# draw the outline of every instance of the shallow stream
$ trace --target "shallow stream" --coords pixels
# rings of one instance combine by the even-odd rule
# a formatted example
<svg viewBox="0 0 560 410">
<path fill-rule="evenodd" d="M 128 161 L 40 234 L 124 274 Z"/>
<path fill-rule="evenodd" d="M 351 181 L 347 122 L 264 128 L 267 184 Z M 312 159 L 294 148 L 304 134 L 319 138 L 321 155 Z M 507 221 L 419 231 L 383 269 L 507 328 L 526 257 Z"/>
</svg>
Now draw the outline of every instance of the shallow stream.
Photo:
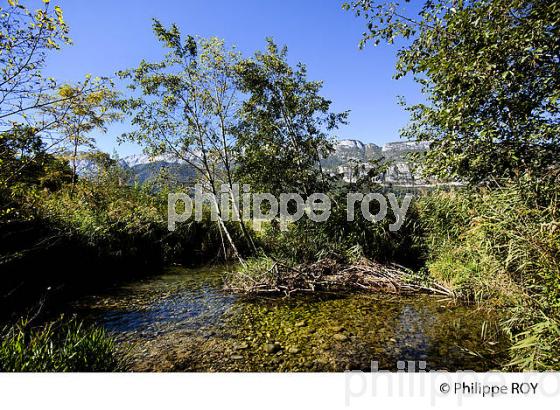
<svg viewBox="0 0 560 410">
<path fill-rule="evenodd" d="M 357 293 L 341 294 L 323 294 L 301 297 L 245 298 L 222 292 L 222 276 L 226 267 L 191 269 L 173 267 L 160 275 L 115 287 L 103 293 L 83 298 L 75 303 L 74 312 L 84 319 L 100 324 L 117 337 L 123 350 L 127 350 L 134 370 L 141 371 L 331 371 L 384 369 L 395 371 L 404 365 L 398 361 L 411 361 L 405 365 L 417 368 L 485 371 L 499 367 L 503 363 L 505 346 L 497 339 L 493 317 L 476 308 L 457 305 L 451 300 L 427 295 L 407 296 Z"/>
</svg>

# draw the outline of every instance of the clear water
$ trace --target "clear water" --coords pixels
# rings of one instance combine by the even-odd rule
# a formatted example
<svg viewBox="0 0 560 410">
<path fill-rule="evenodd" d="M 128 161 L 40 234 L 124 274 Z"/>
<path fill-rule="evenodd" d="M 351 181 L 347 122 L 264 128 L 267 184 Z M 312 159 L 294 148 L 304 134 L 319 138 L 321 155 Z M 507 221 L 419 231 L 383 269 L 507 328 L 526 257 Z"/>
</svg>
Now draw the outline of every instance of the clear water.
<svg viewBox="0 0 560 410">
<path fill-rule="evenodd" d="M 370 370 L 373 364 L 381 369 L 396 370 L 399 361 L 413 361 L 416 368 L 485 371 L 497 368 L 504 363 L 505 344 L 500 341 L 493 317 L 474 307 L 460 306 L 449 300 L 427 295 L 407 296 L 357 293 L 341 294 L 320 294 L 311 296 L 286 298 L 276 297 L 250 299 L 222 292 L 222 276 L 225 266 L 198 269 L 172 268 L 160 275 L 113 288 L 103 294 L 93 295 L 79 300 L 74 307 L 79 316 L 102 325 L 118 338 L 130 357 L 132 369 L 139 371 L 341 371 L 351 369 Z"/>
</svg>

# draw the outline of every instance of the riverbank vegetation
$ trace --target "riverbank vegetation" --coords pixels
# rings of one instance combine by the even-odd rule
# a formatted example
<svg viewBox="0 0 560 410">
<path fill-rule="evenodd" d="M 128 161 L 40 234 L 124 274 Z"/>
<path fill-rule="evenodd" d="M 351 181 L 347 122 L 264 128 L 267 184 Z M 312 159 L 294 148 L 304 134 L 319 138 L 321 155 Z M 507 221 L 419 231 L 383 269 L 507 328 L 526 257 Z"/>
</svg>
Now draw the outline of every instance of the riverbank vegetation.
<svg viewBox="0 0 560 410">
<path fill-rule="evenodd" d="M 425 226 L 427 255 L 426 269 L 433 278 L 453 290 L 462 299 L 483 305 L 500 306 L 504 309 L 503 329 L 513 341 L 511 368 L 536 369 L 558 369 L 557 353 L 560 348 L 559 308 L 560 264 L 560 240 L 557 191 L 558 175 L 551 175 L 549 180 L 542 184 L 543 191 L 537 192 L 533 182 L 522 182 L 488 190 L 440 193 L 424 197 L 418 202 L 421 209 L 421 223 Z"/>
<path fill-rule="evenodd" d="M 460 180 L 470 184 L 464 191 L 427 195 L 418 201 L 426 248 L 426 268 L 430 275 L 455 289 L 465 299 L 480 302 L 494 300 L 507 307 L 503 326 L 513 339 L 511 367 L 526 369 L 558 369 L 560 278 L 559 264 L 558 203 L 560 137 L 559 110 L 560 76 L 559 51 L 556 39 L 559 35 L 560 1 L 513 1 L 493 0 L 477 2 L 423 2 L 418 15 L 408 19 L 400 4 L 390 5 L 376 1 L 356 1 L 344 6 L 367 21 L 367 29 L 362 40 L 362 46 L 383 41 L 392 43 L 401 37 L 409 41 L 399 50 L 396 77 L 411 75 L 422 85 L 427 102 L 410 106 L 411 122 L 404 134 L 417 140 L 431 142 L 423 163 L 426 172 L 448 180 Z"/>
<path fill-rule="evenodd" d="M 33 324 L 28 320 L 20 320 L 16 324 L 4 327 L 0 332 L 0 372 L 82 372 L 86 371 L 99 372 L 119 371 L 127 360 L 117 354 L 116 343 L 103 329 L 95 327 L 89 327 L 73 319 L 68 319 L 61 318 L 51 321 L 39 326 Z"/>
<path fill-rule="evenodd" d="M 348 112 L 332 112 L 331 102 L 322 96 L 322 82 L 309 80 L 305 66 L 288 64 L 287 50 L 268 39 L 264 49 L 247 58 L 221 40 L 184 35 L 176 25 L 166 27 L 154 19 L 153 32 L 167 53 L 163 59 L 117 73 L 124 90 L 117 92 L 114 80 L 88 77 L 79 84 L 63 84 L 41 77 L 47 54 L 70 42 L 61 9 L 44 2 L 43 9 L 34 13 L 12 1 L 2 11 L 2 76 L 0 115 L 0 267 L 3 272 L 0 291 L 3 320 L 14 323 L 36 300 L 45 299 L 52 308 L 72 296 L 171 264 L 195 265 L 227 259 L 237 261 L 241 267 L 226 277 L 228 290 L 251 294 L 271 290 L 283 294 L 329 289 L 388 290 L 392 292 L 431 291 L 501 312 L 503 330 L 512 341 L 507 369 L 560 369 L 560 222 L 558 218 L 559 154 L 558 106 L 560 85 L 558 38 L 560 2 L 487 0 L 479 2 L 426 2 L 416 19 L 403 18 L 398 8 L 376 1 L 356 1 L 345 6 L 367 20 L 367 31 L 362 44 L 403 37 L 409 41 L 399 52 L 397 77 L 411 74 L 421 83 L 428 102 L 408 107 L 412 120 L 404 135 L 414 140 L 430 142 L 432 149 L 416 158 L 426 174 L 462 186 L 419 190 L 399 230 L 388 229 L 398 216 L 391 213 L 382 221 L 372 222 L 359 215 L 348 221 L 345 196 L 350 192 L 381 193 L 388 190 L 376 177 L 384 165 L 378 164 L 351 182 L 323 171 L 320 160 L 330 153 L 336 130 L 347 122 Z M 0 369 L 38 371 L 119 370 L 113 342 L 103 331 L 74 322 L 48 321 L 44 324 L 33 327 L 23 321 L 5 328 L 0 353 Z M 297 193 L 305 199 L 313 192 L 324 192 L 333 200 L 329 219 L 317 224 L 305 216 L 281 230 L 277 221 L 266 224 L 264 231 L 253 231 L 250 216 L 232 220 L 218 202 L 206 204 L 202 220 L 188 219 L 171 232 L 167 228 L 167 193 L 179 191 L 190 192 L 197 181 L 211 194 L 239 182 L 249 184 L 254 192 Z M 125 116 L 131 119 L 131 128 L 120 139 L 139 143 L 150 156 L 168 155 L 193 166 L 196 176 L 191 182 L 179 181 L 165 171 L 147 183 L 139 184 L 119 165 L 118 159 L 96 151 L 90 134 Z M 79 157 L 94 165 L 95 172 L 83 177 L 77 171 L 78 151 L 90 151 Z M 244 209 L 233 209 L 235 215 L 244 215 Z M 209 218 L 212 207 L 219 220 Z"/>
</svg>

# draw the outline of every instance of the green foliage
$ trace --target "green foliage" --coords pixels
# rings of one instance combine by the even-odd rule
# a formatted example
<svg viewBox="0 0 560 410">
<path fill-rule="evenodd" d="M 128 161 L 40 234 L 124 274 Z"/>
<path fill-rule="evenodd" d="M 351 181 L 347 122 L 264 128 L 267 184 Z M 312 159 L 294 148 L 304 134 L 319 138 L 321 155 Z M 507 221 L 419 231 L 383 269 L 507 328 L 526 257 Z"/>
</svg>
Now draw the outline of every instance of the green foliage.
<svg viewBox="0 0 560 410">
<path fill-rule="evenodd" d="M 47 323 L 39 327 L 32 327 L 29 321 L 22 320 L 11 326 L 4 327 L 1 331 L 0 354 L 0 372 L 104 372 L 124 370 L 125 359 L 117 353 L 115 341 L 101 328 L 87 326 L 75 319 L 66 320 L 61 318 L 55 321 Z"/>
<path fill-rule="evenodd" d="M 337 195 L 331 192 L 333 203 L 329 219 L 319 223 L 312 221 L 305 217 L 294 223 L 288 225 L 288 230 L 284 232 L 280 231 L 275 226 L 269 226 L 262 239 L 267 249 L 276 256 L 285 260 L 291 260 L 297 263 L 312 262 L 333 254 L 352 261 L 354 252 L 379 262 L 393 262 L 415 267 L 419 267 L 422 246 L 416 213 L 414 206 L 410 207 L 403 224 L 399 230 L 392 232 L 388 226 L 396 221 L 391 212 L 382 221 L 372 222 L 364 219 L 361 212 L 355 212 L 353 221 L 347 221 L 346 196 L 344 190 Z M 375 214 L 379 210 L 371 208 L 371 212 Z"/>
<path fill-rule="evenodd" d="M 534 182 L 528 180 L 491 190 L 447 192 L 435 192 L 421 198 L 419 202 L 420 222 L 425 236 L 427 253 L 427 268 L 434 278 L 452 289 L 463 299 L 507 307 L 511 311 L 503 326 L 511 335 L 514 344 L 512 350 L 512 364 L 527 369 L 557 369 L 558 336 L 556 331 L 560 318 L 560 227 L 557 192 L 543 187 L 537 189 Z M 539 182 L 554 188 L 558 183 L 558 175 L 550 175 L 547 181 Z"/>
<path fill-rule="evenodd" d="M 30 184 L 51 189 L 55 189 L 65 182 L 69 182 L 70 170 L 64 161 L 46 152 L 45 145 L 42 140 L 31 127 L 17 125 L 8 132 L 0 133 L 0 190 L 7 191 L 13 184 Z"/>
<path fill-rule="evenodd" d="M 71 181 L 72 174 L 67 162 L 46 152 L 43 142 L 31 127 L 15 126 L 11 131 L 0 134 L 0 222 L 20 217 L 21 211 L 18 199 L 31 187 L 35 189 L 44 189 L 48 191 L 54 191 L 61 188 L 64 184 Z"/>
<path fill-rule="evenodd" d="M 87 181 L 80 181 L 74 194 L 68 188 L 49 194 L 37 193 L 31 206 L 38 210 L 42 216 L 60 225 L 67 227 L 72 232 L 84 238 L 92 245 L 98 245 L 102 242 L 117 242 L 128 236 L 151 236 L 155 226 L 164 222 L 164 214 L 155 199 L 142 192 L 140 188 L 114 185 L 110 183 L 91 183 Z"/>
<path fill-rule="evenodd" d="M 71 42 L 68 36 L 68 30 L 61 8 L 44 0 L 40 9 L 32 10 L 17 0 L 8 0 L 8 7 L 0 6 L 0 125 L 0 191 L 2 206 L 9 202 L 10 190 L 22 184 L 39 184 L 49 189 L 57 189 L 68 179 L 66 163 L 51 156 L 71 146 L 73 163 L 72 176 L 75 183 L 76 176 L 75 168 L 78 146 L 93 146 L 93 141 L 86 134 L 96 128 L 103 129 L 104 124 L 120 117 L 110 102 L 116 95 L 112 89 L 112 83 L 106 79 L 94 78 L 87 74 L 86 80 L 73 86 L 66 84 L 61 86 L 52 78 L 45 78 L 42 73 L 49 52 Z"/>
<path fill-rule="evenodd" d="M 507 367 L 514 369 L 534 370 L 538 371 L 557 370 L 560 368 L 560 360 L 557 353 L 560 349 L 560 320 L 556 317 L 549 317 L 542 312 L 535 311 L 529 312 L 525 309 L 517 309 L 509 320 L 505 322 L 506 330 L 508 331 L 513 342 L 513 346 L 511 347 L 512 359 Z"/>
<path fill-rule="evenodd" d="M 53 10 L 48 1 L 44 1 L 40 9 L 31 10 L 17 0 L 9 0 L 7 6 L 0 7 L 0 75 L 0 126 L 6 126 L 0 132 L 10 129 L 16 120 L 15 116 L 19 116 L 19 122 L 28 124 L 33 120 L 27 115 L 29 111 L 38 107 L 37 94 L 56 89 L 56 83 L 51 79 L 45 79 L 41 72 L 45 65 L 48 50 L 58 49 L 62 45 L 70 42 L 68 35 L 68 27 L 63 18 L 62 10 L 56 5 Z"/>
<path fill-rule="evenodd" d="M 142 61 L 137 68 L 120 72 L 120 78 L 130 80 L 128 86 L 131 90 L 141 92 L 140 96 L 121 101 L 121 108 L 132 117 L 132 123 L 135 128 L 122 136 L 123 139 L 135 141 L 143 146 L 146 152 L 152 155 L 166 154 L 191 164 L 210 183 L 217 179 L 216 168 L 222 165 L 227 171 L 230 167 L 233 114 L 237 104 L 238 90 L 234 85 L 233 68 L 239 59 L 239 54 L 234 48 L 228 49 L 223 41 L 214 37 L 207 39 L 190 36 L 182 36 L 177 26 L 165 28 L 158 20 L 154 20 L 153 29 L 156 36 L 168 52 L 162 60 L 157 62 Z"/>
<path fill-rule="evenodd" d="M 205 207 L 201 221 L 190 220 L 180 224 L 175 232 L 169 232 L 167 228 L 167 194 L 172 187 L 154 192 L 152 185 L 129 185 L 130 176 L 105 154 L 93 154 L 90 159 L 96 157 L 98 172 L 96 178 L 79 180 L 74 188 L 68 184 L 56 191 L 39 190 L 32 186 L 22 186 L 20 191 L 14 194 L 14 207 L 17 211 L 17 219 L 14 214 L 10 219 L 27 220 L 32 224 L 49 226 L 47 237 L 53 236 L 59 240 L 72 242 L 74 246 L 82 246 L 95 252 L 99 263 L 107 257 L 159 265 L 163 263 L 183 263 L 189 265 L 198 264 L 223 257 L 222 237 L 218 225 L 210 219 L 210 210 Z M 231 222 L 226 224 L 235 241 L 242 243 L 242 234 L 238 225 Z M 239 251 L 247 252 L 246 247 L 242 246 Z M 9 233 L 10 229 L 6 224 L 5 229 Z"/>
<path fill-rule="evenodd" d="M 408 107 L 413 118 L 404 135 L 416 140 L 431 142 L 431 149 L 426 153 L 423 164 L 426 174 L 444 179 L 458 179 L 476 184 L 483 182 L 496 188 L 492 190 L 476 189 L 452 192 L 434 192 L 420 198 L 418 208 L 428 272 L 437 280 L 454 289 L 458 296 L 468 300 L 497 303 L 511 308 L 509 318 L 504 324 L 514 343 L 511 351 L 513 367 L 525 369 L 558 369 L 560 301 L 560 237 L 558 219 L 559 97 L 560 66 L 557 40 L 560 34 L 560 2 L 547 0 L 423 1 L 416 16 L 406 11 L 405 2 L 388 2 L 372 0 L 357 0 L 344 6 L 367 20 L 367 30 L 360 44 L 384 41 L 392 43 L 399 37 L 406 39 L 399 51 L 396 78 L 411 74 L 422 86 L 428 102 Z"/>
<path fill-rule="evenodd" d="M 264 256 L 256 256 L 248 259 L 242 264 L 237 265 L 235 270 L 226 273 L 224 280 L 225 286 L 232 285 L 236 288 L 241 289 L 249 288 L 256 283 L 273 283 L 276 279 L 274 271 L 275 262 L 272 258 Z"/>
<path fill-rule="evenodd" d="M 80 149 L 95 149 L 95 141 L 89 134 L 95 130 L 105 131 L 108 124 L 121 118 L 121 113 L 115 109 L 117 94 L 113 89 L 113 83 L 105 78 L 92 78 L 88 75 L 84 81 L 74 85 L 66 84 L 61 86 L 56 94 L 48 97 L 48 104 L 42 109 L 56 117 L 58 113 L 63 113 L 53 126 L 60 134 L 63 141 L 55 145 L 62 145 L 66 156 L 70 160 L 72 167 L 72 183 L 75 184 L 77 179 L 77 164 Z"/>
<path fill-rule="evenodd" d="M 249 96 L 243 103 L 240 113 L 241 121 L 238 127 L 236 148 L 239 153 L 237 175 L 241 181 L 250 183 L 254 190 L 275 194 L 295 192 L 308 195 L 325 187 L 319 160 L 325 157 L 332 149 L 327 133 L 346 121 L 347 112 L 337 114 L 330 112 L 331 102 L 319 94 L 322 87 L 322 81 L 308 81 L 306 67 L 300 63 L 293 69 L 287 61 L 287 47 L 280 48 L 269 38 L 266 52 L 257 52 L 253 59 L 242 60 L 236 67 L 241 90 Z"/>
<path fill-rule="evenodd" d="M 236 84 L 234 68 L 241 56 L 234 48 L 228 49 L 222 40 L 213 37 L 208 39 L 182 36 L 176 24 L 166 29 L 158 20 L 154 20 L 153 29 L 156 36 L 168 52 L 161 61 L 153 63 L 142 61 L 137 68 L 119 73 L 122 78 L 130 80 L 129 89 L 141 92 L 140 96 L 127 99 L 121 102 L 122 109 L 131 116 L 134 129 L 121 137 L 139 143 L 149 155 L 164 154 L 183 161 L 191 166 L 212 194 L 217 195 L 221 184 L 227 184 L 231 189 L 234 183 L 232 174 L 234 137 L 232 131 L 238 121 L 236 113 L 239 98 L 239 90 Z M 236 257 L 241 257 L 227 225 L 223 223 L 223 211 L 217 203 L 220 228 Z M 242 221 L 241 226 L 247 243 L 253 243 Z"/>
<path fill-rule="evenodd" d="M 420 196 L 417 202 L 417 208 L 419 212 L 423 227 L 428 233 L 425 239 L 426 251 L 428 255 L 436 255 L 439 250 L 457 241 L 475 215 L 476 210 L 474 207 L 477 202 L 475 192 L 465 189 L 458 190 L 438 190 L 426 193 Z"/>
<path fill-rule="evenodd" d="M 361 45 L 372 40 L 393 42 L 399 35 L 408 40 L 398 54 L 397 77 L 412 73 L 427 95 L 427 103 L 409 107 L 413 120 L 404 135 L 432 144 L 422 163 L 426 173 L 444 179 L 491 183 L 495 188 L 428 192 L 410 207 L 403 226 L 396 232 L 389 231 L 390 217 L 373 224 L 356 212 L 354 221 L 347 221 L 345 194 L 349 191 L 371 192 L 380 189 L 370 182 L 388 164 L 379 162 L 366 176 L 346 185 L 323 174 L 320 161 L 331 151 L 331 133 L 346 121 L 347 113 L 331 113 L 331 102 L 320 95 L 322 82 L 308 80 L 305 65 L 288 65 L 286 50 L 269 39 L 266 50 L 246 59 L 219 39 L 182 36 L 177 26 L 166 27 L 154 20 L 153 31 L 168 53 L 158 62 L 141 62 L 137 68 L 119 73 L 126 80 L 134 96 L 118 102 L 118 108 L 132 117 L 133 130 L 122 137 L 142 144 L 147 154 L 167 154 L 191 164 L 212 192 L 224 181 L 231 186 L 234 176 L 261 192 L 296 192 L 306 196 L 315 191 L 328 192 L 334 202 L 329 220 L 318 224 L 304 217 L 282 233 L 273 222 L 259 238 L 266 256 L 247 261 L 239 270 L 239 277 L 249 281 L 270 276 L 274 258 L 297 264 L 335 255 L 351 262 L 363 256 L 382 262 L 395 262 L 420 269 L 420 275 L 428 284 L 434 279 L 452 288 L 460 299 L 507 307 L 509 314 L 503 325 L 513 341 L 510 367 L 526 369 L 558 369 L 560 302 L 560 223 L 558 219 L 559 97 L 560 2 L 547 0 L 424 1 L 417 17 L 405 15 L 400 3 L 358 0 L 347 6 L 366 19 L 369 26 Z M 143 186 L 130 184 L 130 176 L 107 154 L 90 153 L 98 172 L 89 179 L 76 179 L 78 148 L 95 146 L 87 133 L 119 118 L 110 81 L 88 77 L 81 84 L 60 86 L 41 75 L 47 52 L 69 41 L 60 7 L 51 11 L 47 0 L 42 9 L 33 12 L 13 0 L 0 10 L 0 146 L 0 266 L 3 274 L 0 293 L 8 293 L 22 283 L 75 283 L 106 274 L 113 281 L 116 275 L 98 267 L 132 266 L 168 263 L 193 264 L 256 250 L 244 224 L 211 222 L 207 208 L 202 221 L 188 220 L 171 233 L 167 229 L 167 192 L 184 188 L 164 177 Z M 120 368 L 112 339 L 101 330 L 61 319 L 35 329 L 26 321 L 4 329 L 0 346 L 0 371 L 106 371 Z M 51 152 L 63 145 L 72 148 L 73 169 Z"/>
<path fill-rule="evenodd" d="M 383 40 L 390 42 L 401 36 L 408 40 L 398 53 L 397 78 L 411 73 L 422 86 L 428 102 L 409 107 L 413 120 L 403 134 L 416 140 L 432 142 L 431 149 L 426 155 L 426 173 L 445 179 L 456 178 L 475 183 L 503 178 L 516 178 L 526 173 L 536 176 L 545 174 L 550 166 L 558 166 L 560 127 L 559 123 L 560 71 L 558 44 L 560 33 L 560 1 L 545 0 L 424 1 L 417 16 L 408 13 L 402 2 L 387 2 L 372 0 L 356 0 L 345 8 L 351 8 L 367 20 L 368 28 L 362 43 Z"/>
</svg>

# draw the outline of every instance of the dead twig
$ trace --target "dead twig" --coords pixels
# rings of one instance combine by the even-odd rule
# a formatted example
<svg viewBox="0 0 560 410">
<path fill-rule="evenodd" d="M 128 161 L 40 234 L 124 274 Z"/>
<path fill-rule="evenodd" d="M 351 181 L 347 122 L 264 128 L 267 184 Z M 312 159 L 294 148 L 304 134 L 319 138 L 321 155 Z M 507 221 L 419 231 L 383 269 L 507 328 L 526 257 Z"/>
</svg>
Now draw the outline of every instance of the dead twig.
<svg viewBox="0 0 560 410">
<path fill-rule="evenodd" d="M 428 293 L 454 297 L 452 291 L 437 283 L 424 283 L 411 271 L 397 264 L 383 265 L 363 258 L 352 264 L 345 264 L 331 258 L 325 258 L 314 263 L 293 267 L 276 260 L 269 268 L 255 273 L 255 277 L 243 272 L 232 272 L 226 279 L 226 290 L 238 293 L 252 294 L 273 293 L 283 293 L 288 296 L 295 293 L 303 293 L 319 291 L 335 291 L 353 289 L 369 291 L 378 291 L 397 294 Z"/>
</svg>

